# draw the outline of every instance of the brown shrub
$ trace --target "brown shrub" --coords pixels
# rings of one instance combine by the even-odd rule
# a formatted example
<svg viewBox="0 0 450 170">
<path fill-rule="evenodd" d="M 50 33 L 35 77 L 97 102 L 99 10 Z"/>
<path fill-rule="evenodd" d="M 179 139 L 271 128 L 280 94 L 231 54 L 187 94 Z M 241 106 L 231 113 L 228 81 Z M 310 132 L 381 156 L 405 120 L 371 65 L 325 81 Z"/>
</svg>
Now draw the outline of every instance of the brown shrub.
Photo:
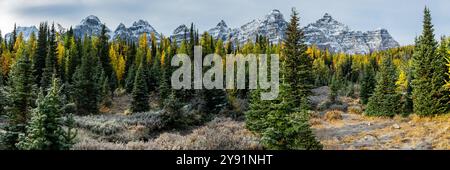
<svg viewBox="0 0 450 170">
<path fill-rule="evenodd" d="M 359 106 L 351 106 L 349 107 L 348 108 L 348 113 L 353 114 L 359 114 L 359 115 L 363 113 L 363 109 Z"/>
<path fill-rule="evenodd" d="M 324 118 L 327 121 L 329 121 L 342 120 L 342 116 L 343 112 L 338 110 L 331 110 L 333 111 L 329 111 L 325 113 Z"/>
</svg>

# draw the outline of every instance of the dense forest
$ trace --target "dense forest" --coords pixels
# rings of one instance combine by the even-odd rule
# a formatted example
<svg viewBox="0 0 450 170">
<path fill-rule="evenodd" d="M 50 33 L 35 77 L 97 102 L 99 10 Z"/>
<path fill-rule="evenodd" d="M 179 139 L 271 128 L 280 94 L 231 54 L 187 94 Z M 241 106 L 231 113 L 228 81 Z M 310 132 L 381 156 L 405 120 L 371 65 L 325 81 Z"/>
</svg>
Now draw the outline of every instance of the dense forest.
<svg viewBox="0 0 450 170">
<path fill-rule="evenodd" d="M 104 114 L 102 110 L 109 108 L 115 102 L 117 94 L 124 93 L 131 96 L 131 101 L 128 107 L 129 116 L 155 109 L 160 110 L 159 115 L 162 124 L 158 130 L 181 129 L 194 125 L 201 125 L 219 114 L 245 121 L 246 128 L 260 137 L 262 146 L 266 149 L 299 149 L 314 150 L 324 148 L 312 132 L 309 122 L 311 110 L 318 107 L 312 105 L 308 97 L 312 94 L 311 89 L 327 85 L 332 90 L 323 108 L 338 103 L 337 96 L 348 96 L 358 98 L 365 107 L 364 113 L 368 116 L 384 117 L 405 116 L 412 114 L 430 117 L 441 114 L 447 114 L 450 110 L 450 39 L 443 37 L 438 41 L 435 37 L 429 9 L 425 8 L 422 34 L 416 38 L 414 45 L 364 54 L 349 55 L 342 53 L 330 53 L 328 50 L 306 45 L 299 21 L 299 15 L 293 10 L 283 43 L 271 44 L 265 36 L 260 36 L 255 40 L 242 44 L 217 40 L 206 32 L 200 34 L 193 24 L 186 32 L 184 38 L 180 43 L 164 36 L 158 39 L 153 35 L 141 35 L 138 42 L 126 41 L 119 39 L 110 40 L 105 25 L 99 36 L 75 37 L 72 28 L 63 33 L 55 31 L 55 25 L 44 22 L 40 24 L 38 33 L 33 33 L 28 40 L 14 30 L 11 39 L 2 39 L 0 34 L 0 115 L 6 121 L 0 128 L 0 149 L 23 150 L 62 150 L 71 149 L 75 142 L 77 134 L 74 116 L 84 116 Z M 259 99 L 262 89 L 206 90 L 171 89 L 171 76 L 176 68 L 170 65 L 171 59 L 175 54 L 186 54 L 193 58 L 194 46 L 202 46 L 204 55 L 215 53 L 223 57 L 227 54 L 279 54 L 281 63 L 281 72 L 280 95 L 276 100 L 266 101 Z M 181 109 L 188 104 L 196 110 L 195 114 L 181 114 Z M 242 108 L 238 106 L 243 101 L 247 107 Z M 156 108 L 149 103 L 157 103 Z"/>
</svg>

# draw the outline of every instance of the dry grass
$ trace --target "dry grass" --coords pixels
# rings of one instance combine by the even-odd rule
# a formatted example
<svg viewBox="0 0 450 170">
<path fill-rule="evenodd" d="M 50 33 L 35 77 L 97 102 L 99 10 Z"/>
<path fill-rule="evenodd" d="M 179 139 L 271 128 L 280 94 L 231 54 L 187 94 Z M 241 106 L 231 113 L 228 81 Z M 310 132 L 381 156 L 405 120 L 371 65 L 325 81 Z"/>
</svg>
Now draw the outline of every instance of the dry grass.
<svg viewBox="0 0 450 170">
<path fill-rule="evenodd" d="M 347 150 L 360 149 L 366 150 L 381 149 L 393 149 L 420 150 L 439 149 L 450 150 L 450 115 L 443 115 L 432 117 L 421 117 L 414 115 L 406 117 L 397 116 L 393 118 L 373 117 L 368 117 L 361 115 L 343 113 L 343 121 L 319 122 L 312 124 L 317 136 L 326 149 L 343 149 Z M 397 124 L 400 128 L 394 128 Z"/>
<path fill-rule="evenodd" d="M 392 118 L 386 117 L 368 117 L 361 114 L 363 109 L 358 99 L 347 97 L 339 97 L 339 101 L 344 105 L 348 105 L 347 112 L 341 112 L 342 120 L 338 121 L 328 121 L 337 113 L 330 107 L 324 109 L 324 113 L 331 112 L 325 115 L 322 119 L 311 119 L 310 123 L 315 134 L 323 145 L 325 149 L 332 150 L 375 150 L 379 149 L 392 150 L 428 150 L 432 149 L 443 150 L 450 150 L 450 114 L 439 115 L 431 117 L 423 117 L 415 115 L 411 115 L 407 117 L 403 117 L 399 115 Z M 314 95 L 319 95 L 324 96 L 324 94 L 320 93 Z"/>
<path fill-rule="evenodd" d="M 85 136 L 72 148 L 75 150 L 149 150 L 232 150 L 263 149 L 259 143 L 259 138 L 252 133 L 245 129 L 245 126 L 243 122 L 237 122 L 227 118 L 216 118 L 216 119 L 192 131 L 190 134 L 184 135 L 177 133 L 163 133 L 156 138 L 147 142 L 139 141 L 133 141 L 125 143 L 120 143 L 106 142 L 89 138 Z"/>
<path fill-rule="evenodd" d="M 342 114 L 345 113 L 339 110 L 332 110 L 327 112 L 326 112 L 324 116 L 324 118 L 325 120 L 330 122 L 340 120 L 342 120 Z"/>
<path fill-rule="evenodd" d="M 363 108 L 362 110 L 361 106 L 352 106 L 348 107 L 348 113 L 353 114 L 358 114 L 358 115 L 363 113 Z"/>
</svg>

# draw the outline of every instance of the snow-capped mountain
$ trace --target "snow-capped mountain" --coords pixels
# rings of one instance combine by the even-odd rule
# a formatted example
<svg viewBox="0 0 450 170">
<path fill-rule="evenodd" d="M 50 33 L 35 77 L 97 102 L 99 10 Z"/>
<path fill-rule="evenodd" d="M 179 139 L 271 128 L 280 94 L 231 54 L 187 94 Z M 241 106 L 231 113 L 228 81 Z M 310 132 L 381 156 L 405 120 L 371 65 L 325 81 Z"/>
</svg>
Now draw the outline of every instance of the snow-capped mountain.
<svg viewBox="0 0 450 170">
<path fill-rule="evenodd" d="M 398 42 L 395 41 L 386 29 L 378 29 L 374 31 L 360 32 L 362 31 L 353 31 L 347 26 L 339 22 L 334 19 L 330 15 L 326 13 L 323 17 L 315 22 L 308 25 L 304 28 L 306 43 L 310 45 L 314 44 L 315 45 L 322 49 L 329 49 L 330 51 L 335 53 L 342 52 L 349 54 L 366 54 L 375 51 L 384 50 L 395 47 L 399 46 Z"/>
<path fill-rule="evenodd" d="M 114 32 L 113 37 L 115 39 L 119 38 L 123 40 L 127 40 L 136 41 L 139 39 L 139 36 L 146 32 L 147 36 L 147 39 L 150 40 L 151 38 L 151 33 L 155 34 L 156 39 L 160 39 L 160 35 L 147 21 L 143 20 L 139 20 L 135 22 L 128 28 L 122 23 L 120 23 Z"/>
<path fill-rule="evenodd" d="M 75 26 L 74 31 L 74 35 L 77 37 L 84 37 L 85 35 L 92 36 L 97 36 L 101 34 L 102 27 L 103 23 L 99 20 L 99 18 L 93 15 L 91 15 L 83 19 L 79 25 Z M 109 34 L 110 32 L 110 30 L 107 26 L 106 29 Z"/>
<path fill-rule="evenodd" d="M 398 47 L 399 45 L 388 32 L 386 29 L 378 29 L 374 31 L 370 31 L 364 32 L 351 30 L 348 26 L 335 20 L 332 16 L 326 13 L 323 17 L 315 22 L 310 24 L 303 28 L 305 35 L 306 43 L 309 45 L 316 45 L 322 49 L 329 49 L 330 52 L 337 53 L 342 52 L 350 54 L 366 54 L 374 51 L 385 50 L 391 48 Z M 288 24 L 279 10 L 273 10 L 262 19 L 256 19 L 249 22 L 238 28 L 229 30 L 229 29 L 223 21 L 215 27 L 207 31 L 215 37 L 225 39 L 228 41 L 236 42 L 242 44 L 249 40 L 255 41 L 257 35 L 262 35 L 269 38 L 269 41 L 273 43 L 278 43 L 282 41 Z"/>
<path fill-rule="evenodd" d="M 281 42 L 284 36 L 284 33 L 287 27 L 287 23 L 284 18 L 282 13 L 278 10 L 273 10 L 262 19 L 255 19 L 250 22 L 245 24 L 239 28 L 233 29 L 230 34 L 231 39 L 230 40 L 234 42 L 244 43 L 249 40 L 255 41 L 257 36 L 262 35 L 267 37 L 271 43 L 277 43 Z"/>
<path fill-rule="evenodd" d="M 216 25 L 217 26 L 213 28 L 209 30 L 208 29 L 208 33 L 214 37 L 214 38 L 218 39 L 222 39 L 223 41 L 227 40 L 232 30 L 229 28 L 228 27 L 224 20 L 222 20 Z"/>
<path fill-rule="evenodd" d="M 16 29 L 17 36 L 21 33 L 23 34 L 23 38 L 26 40 L 28 40 L 32 34 L 34 31 L 34 33 L 37 37 L 38 33 L 38 29 L 34 26 L 24 27 L 18 26 Z M 7 40 L 11 40 L 10 39 L 12 35 L 12 33 L 8 33 L 5 35 L 5 39 Z"/>
<path fill-rule="evenodd" d="M 114 35 L 113 37 L 114 39 L 129 40 L 130 36 L 131 38 L 131 34 L 130 32 L 123 23 L 120 23 L 117 27 L 115 31 L 114 30 Z"/>
<path fill-rule="evenodd" d="M 189 35 L 190 33 L 190 29 L 184 24 L 183 24 L 179 26 L 175 29 L 170 37 L 171 40 L 175 40 L 177 43 L 181 43 L 184 39 L 185 37 L 187 41 L 188 40 L 190 39 Z"/>
</svg>

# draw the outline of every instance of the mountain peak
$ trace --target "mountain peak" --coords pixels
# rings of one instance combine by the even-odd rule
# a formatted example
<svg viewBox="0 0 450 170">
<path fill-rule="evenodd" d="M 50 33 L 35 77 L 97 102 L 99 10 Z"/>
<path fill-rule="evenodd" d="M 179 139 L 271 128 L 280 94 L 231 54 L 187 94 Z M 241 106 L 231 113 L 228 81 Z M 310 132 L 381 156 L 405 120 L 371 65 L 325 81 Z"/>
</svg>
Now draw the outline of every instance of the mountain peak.
<svg viewBox="0 0 450 170">
<path fill-rule="evenodd" d="M 228 27 L 224 20 L 221 20 L 217 25 L 217 27 Z"/>
<path fill-rule="evenodd" d="M 268 14 L 281 14 L 281 13 L 278 9 L 274 9 Z"/>
<path fill-rule="evenodd" d="M 324 15 L 319 21 L 323 22 L 330 23 L 333 21 L 335 21 L 331 15 L 329 13 L 325 13 Z"/>
<path fill-rule="evenodd" d="M 101 23 L 98 17 L 94 15 L 90 15 L 88 16 L 80 22 L 82 23 L 80 24 L 84 24 L 87 25 L 85 24 L 96 25 L 101 24 Z"/>
<path fill-rule="evenodd" d="M 142 19 L 138 19 L 140 20 L 134 22 L 133 24 L 134 26 L 139 25 L 151 25 L 148 23 L 149 22 Z"/>
<path fill-rule="evenodd" d="M 184 33 L 185 31 L 188 32 L 189 31 L 188 27 L 184 24 L 181 24 L 183 25 L 179 25 L 174 31 L 173 34 L 175 34 Z"/>
</svg>

